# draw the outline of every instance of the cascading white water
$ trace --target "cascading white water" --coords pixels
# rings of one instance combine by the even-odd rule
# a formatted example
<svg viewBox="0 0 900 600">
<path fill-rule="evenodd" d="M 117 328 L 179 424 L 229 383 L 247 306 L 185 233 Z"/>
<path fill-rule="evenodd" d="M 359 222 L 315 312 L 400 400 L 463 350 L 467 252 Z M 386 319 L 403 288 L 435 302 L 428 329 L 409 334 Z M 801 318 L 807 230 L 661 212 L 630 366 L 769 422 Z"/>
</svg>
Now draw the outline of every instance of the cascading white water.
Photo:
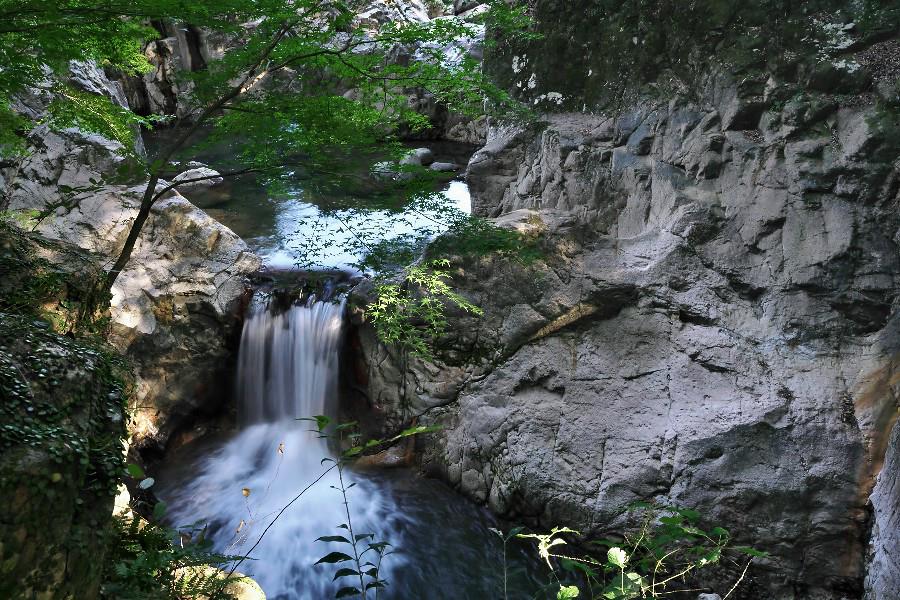
<svg viewBox="0 0 900 600">
<path fill-rule="evenodd" d="M 251 549 L 282 508 L 332 464 L 321 460 L 330 456 L 327 444 L 313 430 L 315 425 L 297 419 L 335 414 L 339 353 L 344 305 L 312 301 L 303 306 L 295 305 L 279 313 L 262 306 L 249 316 L 243 330 L 238 365 L 238 397 L 241 429 L 237 436 L 197 464 L 198 472 L 185 486 L 165 491 L 173 524 L 193 523 L 199 518 L 208 522 L 207 534 L 219 552 L 252 557 L 240 566 L 240 571 L 255 578 L 271 598 L 326 598 L 333 589 L 328 565 L 313 566 L 318 558 L 337 548 L 315 541 L 316 537 L 335 533 L 334 526 L 347 521 L 340 494 L 330 486 L 337 485 L 337 475 L 333 470 L 284 513 L 251 553 Z M 363 481 L 356 481 L 351 516 L 360 523 L 376 523 L 383 503 L 377 490 Z M 353 477 L 345 473 L 345 483 Z"/>
<path fill-rule="evenodd" d="M 238 403 L 242 425 L 320 415 L 333 416 L 332 402 L 336 399 L 339 350 L 342 329 L 344 303 L 316 302 L 314 298 L 304 306 L 292 306 L 284 312 L 258 310 L 248 318 L 244 326 L 238 360 Z"/>
<path fill-rule="evenodd" d="M 343 304 L 312 302 L 279 312 L 258 306 L 247 319 L 242 335 L 237 378 L 241 429 L 231 436 L 186 446 L 170 459 L 169 471 L 160 474 L 157 493 L 169 506 L 167 519 L 176 528 L 199 523 L 218 553 L 251 557 L 240 565 L 239 571 L 256 579 L 270 600 L 331 599 L 340 586 L 353 584 L 349 579 L 332 581 L 338 565 L 314 565 L 319 558 L 335 550 L 347 552 L 347 546 L 315 541 L 321 536 L 347 533 L 335 527 L 347 520 L 335 470 L 329 473 L 278 516 L 279 512 L 333 463 L 321 462 L 331 453 L 310 422 L 298 418 L 335 414 Z M 378 597 L 385 600 L 486 598 L 496 596 L 501 584 L 497 569 L 503 560 L 501 544 L 489 528 L 498 526 L 484 511 L 462 500 L 440 484 L 402 472 L 345 472 L 344 483 L 349 486 L 348 499 L 354 533 L 374 533 L 377 539 L 391 543 L 395 551 L 382 566 L 381 575 L 389 584 Z M 531 597 L 539 582 L 511 572 L 509 597 Z M 510 556 L 510 565 L 528 563 Z"/>
</svg>

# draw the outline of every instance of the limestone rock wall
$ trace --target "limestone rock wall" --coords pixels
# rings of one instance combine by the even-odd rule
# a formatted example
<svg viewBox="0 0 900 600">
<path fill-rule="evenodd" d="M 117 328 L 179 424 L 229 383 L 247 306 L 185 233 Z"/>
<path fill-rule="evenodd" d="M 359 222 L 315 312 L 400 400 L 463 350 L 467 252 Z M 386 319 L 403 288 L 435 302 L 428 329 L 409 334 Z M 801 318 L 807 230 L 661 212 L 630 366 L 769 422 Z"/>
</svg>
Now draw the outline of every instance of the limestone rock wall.
<svg viewBox="0 0 900 600">
<path fill-rule="evenodd" d="M 438 364 L 412 361 L 405 383 L 399 360 L 362 331 L 370 403 L 388 414 L 418 414 L 421 422 L 443 425 L 444 431 L 420 446 L 424 466 L 499 513 L 549 526 L 563 524 L 598 533 L 621 524 L 616 511 L 639 498 L 692 507 L 778 558 L 755 565 L 745 598 L 861 598 L 870 544 L 875 548 L 868 595 L 885 600 L 899 595 L 891 556 L 896 557 L 894 450 L 885 454 L 897 414 L 900 341 L 900 172 L 896 115 L 875 102 L 850 104 L 800 97 L 759 110 L 736 85 L 719 78 L 702 104 L 686 99 L 641 103 L 614 115 L 552 114 L 536 127 L 496 130 L 468 167 L 475 212 L 542 238 L 545 257 L 529 266 L 495 258 L 458 260 L 455 281 L 466 296 L 486 309 L 483 319 L 457 315 Z"/>
<path fill-rule="evenodd" d="M 163 445 L 189 414 L 217 408 L 227 396 L 227 371 L 242 310 L 246 275 L 259 269 L 260 261 L 234 233 L 198 209 L 176 191 L 157 202 L 127 266 L 112 289 L 110 341 L 131 358 L 137 368 L 135 443 Z M 107 268 L 114 262 L 136 215 L 145 185 L 130 167 L 130 160 L 118 143 L 73 129 L 53 132 L 42 126 L 31 132 L 28 153 L 12 168 L 4 170 L 6 208 L 34 216 L 30 226 L 47 237 L 79 246 L 103 257 Z M 101 89 L 117 89 L 95 66 L 89 79 L 105 83 Z M 32 99 L 31 110 L 39 110 L 39 99 Z"/>
</svg>

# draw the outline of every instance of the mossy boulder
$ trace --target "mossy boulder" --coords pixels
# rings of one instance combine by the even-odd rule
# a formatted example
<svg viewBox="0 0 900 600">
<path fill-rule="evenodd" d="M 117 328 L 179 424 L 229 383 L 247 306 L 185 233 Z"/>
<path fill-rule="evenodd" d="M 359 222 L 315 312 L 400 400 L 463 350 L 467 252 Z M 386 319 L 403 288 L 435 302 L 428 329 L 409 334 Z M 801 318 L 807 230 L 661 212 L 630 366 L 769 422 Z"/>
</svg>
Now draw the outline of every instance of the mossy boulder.
<svg viewBox="0 0 900 600">
<path fill-rule="evenodd" d="M 123 470 L 123 441 L 126 436 L 124 406 L 126 369 L 117 354 L 90 340 L 101 320 L 105 297 L 95 291 L 102 288 L 102 271 L 88 253 L 26 233 L 0 221 L 0 502 L 4 507 L 0 519 L 0 598 L 88 599 L 97 596 L 117 483 Z"/>
<path fill-rule="evenodd" d="M 113 356 L 52 331 L 48 323 L 30 317 L 0 312 L 0 498 L 5 509 L 0 516 L 0 527 L 5 531 L 0 545 L 0 598 L 93 598 L 97 594 L 117 481 L 123 469 L 123 441 L 126 432 L 123 405 L 123 385 Z"/>
</svg>

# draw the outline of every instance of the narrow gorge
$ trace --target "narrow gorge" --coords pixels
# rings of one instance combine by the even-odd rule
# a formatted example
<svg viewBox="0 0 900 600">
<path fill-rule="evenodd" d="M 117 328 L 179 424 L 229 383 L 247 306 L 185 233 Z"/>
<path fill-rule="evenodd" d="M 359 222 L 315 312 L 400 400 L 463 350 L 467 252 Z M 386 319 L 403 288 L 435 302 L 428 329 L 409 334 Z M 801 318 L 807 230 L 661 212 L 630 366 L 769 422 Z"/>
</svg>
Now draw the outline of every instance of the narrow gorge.
<svg viewBox="0 0 900 600">
<path fill-rule="evenodd" d="M 683 598 L 693 600 L 900 600 L 900 7 L 893 2 L 806 2 L 535 0 L 527 2 L 282 0 L 184 3 L 0 2 L 0 100 L 0 254 L 0 495 L 7 507 L 0 536 L 0 597 L 13 599 L 264 598 Z"/>
</svg>

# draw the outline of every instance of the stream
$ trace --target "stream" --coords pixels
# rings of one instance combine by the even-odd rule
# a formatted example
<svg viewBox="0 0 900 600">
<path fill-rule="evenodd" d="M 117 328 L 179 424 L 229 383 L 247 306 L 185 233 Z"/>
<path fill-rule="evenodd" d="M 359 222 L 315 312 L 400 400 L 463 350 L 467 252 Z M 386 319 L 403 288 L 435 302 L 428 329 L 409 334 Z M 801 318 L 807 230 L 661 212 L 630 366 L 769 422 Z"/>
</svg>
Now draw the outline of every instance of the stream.
<svg viewBox="0 0 900 600">
<path fill-rule="evenodd" d="M 228 178 L 218 185 L 181 191 L 196 205 L 240 236 L 263 261 L 266 269 L 272 271 L 303 270 L 341 270 L 359 273 L 358 262 L 364 257 L 351 230 L 361 233 L 383 232 L 386 239 L 428 231 L 436 234 L 444 228 L 434 220 L 434 215 L 404 209 L 401 194 L 392 193 L 371 176 L 371 165 L 387 157 L 373 152 L 372 154 L 337 158 L 331 168 L 340 176 L 298 173 L 277 191 L 267 188 L 258 176 L 250 175 Z M 468 188 L 458 173 L 439 174 L 433 190 L 447 205 L 467 214 L 472 213 Z M 240 152 L 238 143 L 220 142 L 214 145 L 203 146 L 191 157 L 222 172 L 241 167 L 234 157 Z M 427 146 L 432 149 L 436 161 L 454 163 L 464 167 L 476 147 L 452 142 L 431 142 Z M 163 129 L 146 135 L 145 142 L 151 157 L 174 136 L 172 129 Z M 380 208 L 391 204 L 396 210 Z M 359 207 L 348 211 L 347 206 Z"/>
<path fill-rule="evenodd" d="M 377 596 L 386 599 L 459 599 L 504 598 L 504 548 L 500 537 L 490 529 L 509 529 L 484 509 L 466 500 L 440 481 L 424 478 L 407 469 L 345 469 L 342 475 L 349 505 L 345 508 L 337 470 L 331 469 L 334 451 L 301 417 L 339 414 L 338 373 L 345 313 L 343 301 L 318 301 L 312 296 L 287 307 L 258 298 L 251 307 L 242 331 L 235 385 L 239 419 L 237 431 L 207 436 L 171 451 L 157 474 L 156 495 L 168 505 L 167 520 L 171 526 L 202 528 L 218 553 L 250 557 L 239 565 L 239 571 L 256 579 L 270 600 L 332 598 L 340 587 L 360 583 L 356 578 L 333 579 L 338 568 L 354 566 L 349 562 L 316 565 L 318 559 L 335 550 L 352 554 L 348 545 L 315 540 L 348 533 L 337 526 L 349 521 L 355 534 L 368 533 L 391 546 L 379 574 L 388 584 Z M 308 193 L 301 184 L 274 197 L 251 177 L 185 195 L 242 236 L 270 270 L 296 269 L 305 247 L 296 243 L 298 236 L 312 233 L 297 215 L 322 217 L 322 198 Z M 547 580 L 533 546 L 511 541 L 506 553 L 508 599 L 535 598 Z M 315 257 L 324 268 L 352 270 L 361 256 L 331 251 Z M 467 210 L 468 190 L 461 181 L 445 181 L 440 192 L 460 209 Z M 417 215 L 407 215 L 398 233 L 416 226 Z M 216 157 L 201 158 L 216 169 Z M 301 493 L 325 472 L 322 479 Z"/>
</svg>

